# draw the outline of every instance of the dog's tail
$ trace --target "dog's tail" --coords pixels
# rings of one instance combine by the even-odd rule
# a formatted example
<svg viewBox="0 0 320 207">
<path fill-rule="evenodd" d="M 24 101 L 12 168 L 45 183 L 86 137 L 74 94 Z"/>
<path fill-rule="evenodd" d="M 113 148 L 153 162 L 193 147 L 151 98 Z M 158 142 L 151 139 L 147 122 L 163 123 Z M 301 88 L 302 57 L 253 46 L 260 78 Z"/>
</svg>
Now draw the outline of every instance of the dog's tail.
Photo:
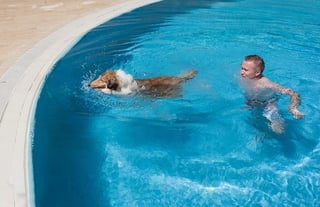
<svg viewBox="0 0 320 207">
<path fill-rule="evenodd" d="M 184 80 L 188 80 L 193 78 L 197 74 L 197 70 L 193 69 L 191 69 L 189 70 L 184 73 L 180 75 L 179 74 L 179 78 L 183 79 Z"/>
</svg>

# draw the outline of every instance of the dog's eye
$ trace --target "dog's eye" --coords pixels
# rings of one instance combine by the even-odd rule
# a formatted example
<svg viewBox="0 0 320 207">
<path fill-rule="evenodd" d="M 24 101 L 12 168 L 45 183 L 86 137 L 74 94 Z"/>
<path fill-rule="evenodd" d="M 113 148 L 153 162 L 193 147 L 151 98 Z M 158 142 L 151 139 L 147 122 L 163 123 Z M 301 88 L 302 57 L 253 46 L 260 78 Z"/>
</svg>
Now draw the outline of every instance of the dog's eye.
<svg viewBox="0 0 320 207">
<path fill-rule="evenodd" d="M 115 80 L 111 79 L 112 80 L 108 80 L 107 84 L 107 88 L 111 89 L 112 90 L 117 90 L 118 88 L 118 84 Z"/>
</svg>

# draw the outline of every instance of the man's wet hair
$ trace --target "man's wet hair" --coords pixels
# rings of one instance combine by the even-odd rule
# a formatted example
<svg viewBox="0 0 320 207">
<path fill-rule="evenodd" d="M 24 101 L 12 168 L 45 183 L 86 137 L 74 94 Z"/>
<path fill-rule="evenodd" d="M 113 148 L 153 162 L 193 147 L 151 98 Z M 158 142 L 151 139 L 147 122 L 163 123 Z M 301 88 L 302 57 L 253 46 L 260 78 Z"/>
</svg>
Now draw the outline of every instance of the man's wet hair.
<svg viewBox="0 0 320 207">
<path fill-rule="evenodd" d="M 259 68 L 262 75 L 263 72 L 265 67 L 265 63 L 263 59 L 264 58 L 259 57 L 261 56 L 255 55 L 249 55 L 247 56 L 246 56 L 244 60 L 247 61 L 251 61 L 255 62 L 256 66 L 257 64 L 258 70 Z"/>
</svg>

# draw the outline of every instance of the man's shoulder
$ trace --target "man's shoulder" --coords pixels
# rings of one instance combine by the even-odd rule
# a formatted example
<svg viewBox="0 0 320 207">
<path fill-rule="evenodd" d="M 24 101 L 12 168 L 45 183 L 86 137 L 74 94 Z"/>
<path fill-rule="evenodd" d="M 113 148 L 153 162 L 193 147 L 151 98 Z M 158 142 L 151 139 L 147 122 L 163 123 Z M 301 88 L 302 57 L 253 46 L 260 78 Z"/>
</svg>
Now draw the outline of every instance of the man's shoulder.
<svg viewBox="0 0 320 207">
<path fill-rule="evenodd" d="M 260 84 L 261 83 L 270 83 L 273 81 L 270 81 L 267 77 L 263 76 L 259 79 Z"/>
<path fill-rule="evenodd" d="M 276 83 L 275 83 L 266 77 L 262 77 L 259 79 L 259 83 L 264 85 L 266 87 L 270 87 L 276 85 Z"/>
</svg>

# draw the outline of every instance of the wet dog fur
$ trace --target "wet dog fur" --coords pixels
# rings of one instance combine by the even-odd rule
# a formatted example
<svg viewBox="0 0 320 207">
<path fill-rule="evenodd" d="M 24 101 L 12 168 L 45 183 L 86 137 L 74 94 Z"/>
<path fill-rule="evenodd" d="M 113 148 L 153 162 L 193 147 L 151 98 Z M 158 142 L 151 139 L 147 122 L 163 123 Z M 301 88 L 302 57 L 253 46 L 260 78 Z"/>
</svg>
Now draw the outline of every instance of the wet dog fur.
<svg viewBox="0 0 320 207">
<path fill-rule="evenodd" d="M 194 78 L 197 73 L 196 69 L 191 69 L 180 75 L 176 76 L 162 76 L 144 79 L 133 79 L 131 75 L 127 74 L 121 70 L 108 70 L 103 73 L 96 79 L 89 83 L 89 87 L 97 89 L 110 94 L 127 94 L 136 93 L 149 96 L 156 97 L 173 97 L 180 96 L 181 87 L 181 83 L 190 79 Z"/>
</svg>

